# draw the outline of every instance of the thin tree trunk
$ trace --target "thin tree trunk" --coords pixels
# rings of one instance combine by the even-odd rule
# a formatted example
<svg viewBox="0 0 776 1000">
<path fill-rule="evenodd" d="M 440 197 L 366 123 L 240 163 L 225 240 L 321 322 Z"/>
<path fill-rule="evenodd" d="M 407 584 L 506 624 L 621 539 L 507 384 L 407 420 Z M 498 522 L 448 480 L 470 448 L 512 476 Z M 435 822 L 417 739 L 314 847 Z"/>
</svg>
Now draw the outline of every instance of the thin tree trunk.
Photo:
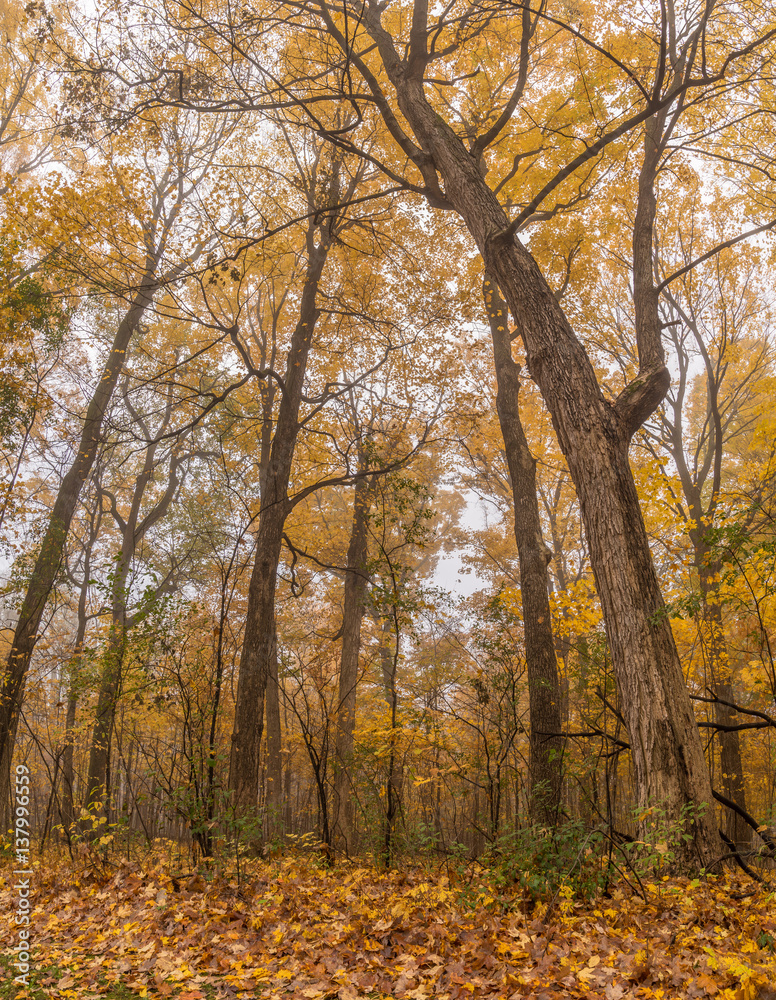
<svg viewBox="0 0 776 1000">
<path fill-rule="evenodd" d="M 266 698 L 267 745 L 266 750 L 267 787 L 266 800 L 269 836 L 272 840 L 283 832 L 282 801 L 283 797 L 282 780 L 282 745 L 279 680 L 279 669 L 277 647 L 277 632 L 275 631 L 269 665 L 269 671 Z"/>
<path fill-rule="evenodd" d="M 75 729 L 82 662 L 86 628 L 86 595 L 89 583 L 88 564 L 87 559 L 78 608 L 78 623 L 74 649 L 69 666 L 68 696 L 62 766 L 62 787 L 60 805 L 60 819 L 65 830 L 69 832 L 72 828 L 75 816 L 74 801 L 74 747 Z"/>
<path fill-rule="evenodd" d="M 99 815 L 108 815 L 110 752 L 116 705 L 120 688 L 127 636 L 126 586 L 131 555 L 122 554 L 113 584 L 112 623 L 102 667 L 99 692 L 91 743 L 84 805 Z"/>
<path fill-rule="evenodd" d="M 0 692 L 0 800 L 4 808 L 9 799 L 11 763 L 24 686 L 46 604 L 60 569 L 66 540 L 83 484 L 88 477 L 96 456 L 101 437 L 103 419 L 125 361 L 127 349 L 145 311 L 151 302 L 156 283 L 146 281 L 141 287 L 118 327 L 105 369 L 88 406 L 79 444 L 74 459 L 59 488 L 40 549 L 21 608 L 11 649 L 8 654 Z"/>
<path fill-rule="evenodd" d="M 398 717 L 398 697 L 396 672 L 399 660 L 399 646 L 400 636 L 395 607 L 390 616 L 382 618 L 379 652 L 383 679 L 384 695 L 390 714 L 390 725 L 388 771 L 385 785 L 386 807 L 383 844 L 383 861 L 386 868 L 390 867 L 393 859 L 394 849 L 395 820 L 400 808 L 403 779 L 403 766 L 398 752 L 396 736 Z M 390 648 L 393 639 L 394 650 Z"/>
<path fill-rule="evenodd" d="M 284 774 L 284 828 L 286 832 L 291 833 L 293 820 L 294 818 L 292 804 L 292 771 L 290 753 L 286 762 Z"/>
<path fill-rule="evenodd" d="M 724 626 L 718 592 L 720 562 L 711 552 L 707 536 L 713 525 L 722 486 L 722 470 L 725 442 L 725 428 L 720 401 L 721 380 L 728 365 L 724 355 L 715 362 L 691 313 L 669 292 L 665 298 L 694 338 L 704 363 L 706 379 L 707 412 L 705 425 L 707 436 L 705 461 L 690 468 L 686 456 L 682 408 L 690 376 L 687 359 L 682 350 L 676 350 L 679 366 L 679 382 L 672 405 L 673 417 L 667 412 L 662 415 L 663 443 L 674 459 L 688 510 L 688 533 L 693 546 L 694 564 L 697 573 L 701 600 L 701 628 L 704 634 L 711 685 L 720 699 L 735 703 L 729 659 L 724 638 Z M 721 751 L 721 767 L 724 795 L 746 811 L 740 732 L 722 729 L 717 736 Z M 744 846 L 751 840 L 751 833 L 745 821 L 733 810 L 726 812 L 726 832 L 729 839 Z M 733 726 L 737 722 L 734 711 L 717 701 L 714 707 L 714 721 L 723 726 Z"/>
<path fill-rule="evenodd" d="M 68 838 L 75 821 L 74 790 L 74 743 L 78 701 L 81 678 L 80 674 L 83 663 L 83 650 L 87 625 L 87 601 L 91 578 L 91 559 L 93 547 L 98 535 L 102 512 L 100 504 L 96 503 L 92 512 L 89 528 L 89 535 L 84 548 L 83 561 L 83 576 L 79 593 L 77 628 L 73 652 L 68 669 L 68 696 L 62 766 L 62 782 L 60 802 L 60 820 Z"/>
<path fill-rule="evenodd" d="M 696 554 L 702 605 L 701 610 L 706 641 L 711 687 L 718 699 L 714 705 L 714 721 L 722 727 L 734 727 L 738 721 L 735 711 L 722 702 L 736 703 L 729 662 L 729 655 L 725 644 L 722 611 L 715 585 L 721 566 L 717 561 L 708 561 L 707 545 L 701 542 Z M 739 732 L 721 729 L 717 735 L 720 749 L 721 792 L 745 812 L 747 808 Z M 726 836 L 742 850 L 751 842 L 751 829 L 739 814 L 729 809 L 725 813 Z"/>
<path fill-rule="evenodd" d="M 300 306 L 299 320 L 292 336 L 286 364 L 286 378 L 273 439 L 256 538 L 256 555 L 249 585 L 244 637 L 240 664 L 231 757 L 229 786 L 234 794 L 234 806 L 238 812 L 253 812 L 257 807 L 260 781 L 260 747 L 263 728 L 265 693 L 269 676 L 275 631 L 275 589 L 284 525 L 289 512 L 288 489 L 297 434 L 303 383 L 318 314 L 316 297 L 328 250 L 328 241 L 322 237 L 319 245 L 315 245 L 312 227 L 308 234 L 308 265 Z"/>
<path fill-rule="evenodd" d="M 205 783 L 205 805 L 207 822 L 202 833 L 201 841 L 204 855 L 209 858 L 212 854 L 213 838 L 211 824 L 214 818 L 216 809 L 215 794 L 216 742 L 218 719 L 222 692 L 224 667 L 223 650 L 223 635 L 225 620 L 225 592 L 228 578 L 224 577 L 222 583 L 221 604 L 216 647 L 216 655 L 213 700 L 211 711 L 208 737 L 207 772 Z"/>
<path fill-rule="evenodd" d="M 512 485 L 514 514 L 514 531 L 518 549 L 530 710 L 530 783 L 533 817 L 543 825 L 554 826 L 558 819 L 561 797 L 563 745 L 561 733 L 561 697 L 550 610 L 548 564 L 552 555 L 543 540 L 536 487 L 536 463 L 530 451 L 521 421 L 519 407 L 520 367 L 512 358 L 506 306 L 493 283 L 485 279 L 484 294 L 493 345 L 497 385 L 497 408 Z"/>
<path fill-rule="evenodd" d="M 71 681 L 67 704 L 65 734 L 65 742 L 62 765 L 62 778 L 60 808 L 60 820 L 65 831 L 69 833 L 72 829 L 75 818 L 74 797 L 74 734 L 77 715 L 78 695 L 77 690 Z"/>
<path fill-rule="evenodd" d="M 169 427 L 173 409 L 173 397 L 170 391 L 156 435 L 146 449 L 143 466 L 134 486 L 129 512 L 125 520 L 119 512 L 115 497 L 108 493 L 112 514 L 121 531 L 121 547 L 111 587 L 112 622 L 103 663 L 88 769 L 85 805 L 91 809 L 103 800 L 103 813 L 108 814 L 110 786 L 110 748 L 129 629 L 132 623 L 128 616 L 128 582 L 131 565 L 136 550 L 150 528 L 163 517 L 177 494 L 180 481 L 178 472 L 186 457 L 178 451 L 170 455 L 169 476 L 164 492 L 142 519 L 140 515 L 145 492 L 157 468 L 156 456 L 161 434 Z M 136 415 L 125 399 L 130 411 Z"/>
<path fill-rule="evenodd" d="M 347 571 L 345 579 L 344 592 L 337 728 L 335 747 L 334 809 L 333 824 L 338 848 L 348 853 L 354 849 L 354 799 L 351 791 L 353 784 L 353 759 L 356 701 L 362 621 L 365 610 L 367 587 L 368 516 L 372 501 L 373 487 L 367 478 L 358 479 L 355 487 L 351 533 L 347 556 Z"/>
</svg>

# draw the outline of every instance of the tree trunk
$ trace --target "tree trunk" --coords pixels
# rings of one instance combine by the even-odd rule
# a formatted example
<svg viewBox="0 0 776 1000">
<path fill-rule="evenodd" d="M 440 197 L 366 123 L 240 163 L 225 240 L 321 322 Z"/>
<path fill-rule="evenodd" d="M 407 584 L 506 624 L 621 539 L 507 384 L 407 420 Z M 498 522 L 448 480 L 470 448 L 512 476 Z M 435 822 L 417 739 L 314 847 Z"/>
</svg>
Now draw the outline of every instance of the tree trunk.
<svg viewBox="0 0 776 1000">
<path fill-rule="evenodd" d="M 485 279 L 484 296 L 492 337 L 497 384 L 497 408 L 512 485 L 514 513 L 514 530 L 518 549 L 530 710 L 530 730 L 529 783 L 534 819 L 544 826 L 557 824 L 561 798 L 563 746 L 561 733 L 561 698 L 549 599 L 548 564 L 552 555 L 543 540 L 536 487 L 535 461 L 528 446 L 519 412 L 520 367 L 512 358 L 506 307 L 493 283 Z"/>
<path fill-rule="evenodd" d="M 107 815 L 108 811 L 110 751 L 116 704 L 119 692 L 127 637 L 127 599 L 126 590 L 131 554 L 123 552 L 113 581 L 112 614 L 112 623 L 102 667 L 98 699 L 91 742 L 84 806 L 94 811 L 95 816 Z"/>
<path fill-rule="evenodd" d="M 66 539 L 83 484 L 88 477 L 96 456 L 100 440 L 103 419 L 125 361 L 130 341 L 152 299 L 155 285 L 147 281 L 137 293 L 118 328 L 105 369 L 88 407 L 77 452 L 70 468 L 62 480 L 22 605 L 11 649 L 8 654 L 0 692 L 0 802 L 7 803 L 9 795 L 11 763 L 25 680 L 38 637 L 38 632 L 46 604 L 60 569 Z"/>
<path fill-rule="evenodd" d="M 390 612 L 391 617 L 379 617 L 377 610 L 373 609 L 377 621 L 382 623 L 380 630 L 379 651 L 385 700 L 390 713 L 390 728 L 388 762 L 388 770 L 384 787 L 386 807 L 383 843 L 383 862 L 386 868 L 390 868 L 394 856 L 395 824 L 400 807 L 403 782 L 403 764 L 398 752 L 397 741 L 398 706 L 397 675 L 400 634 L 395 606 Z"/>
<path fill-rule="evenodd" d="M 444 181 L 444 198 L 461 216 L 481 252 L 487 272 L 502 290 L 525 344 L 529 372 L 540 387 L 576 488 L 630 738 L 640 806 L 660 804 L 670 821 L 679 822 L 689 809 L 691 840 L 682 853 L 689 859 L 707 862 L 720 853 L 709 778 L 701 742 L 655 572 L 628 455 L 631 436 L 662 399 L 668 386 L 668 371 L 659 361 L 659 342 L 646 344 L 639 375 L 612 404 L 603 397 L 590 361 L 532 256 L 514 235 L 503 207 L 484 179 L 479 156 L 473 154 L 426 100 L 423 84 L 425 25 L 413 23 L 414 58 L 403 60 L 380 22 L 376 6 L 365 13 L 365 24 L 376 43 L 402 113 L 415 135 L 428 184 L 435 182 L 434 170 Z M 648 327 L 639 327 L 640 350 Z M 422 19 L 423 4 L 416 4 L 415 10 Z"/>
<path fill-rule="evenodd" d="M 68 838 L 75 822 L 74 789 L 74 746 L 76 717 L 81 680 L 80 675 L 83 662 L 83 649 L 87 626 L 87 601 L 91 578 L 91 563 L 93 547 L 98 536 L 102 513 L 100 504 L 96 502 L 90 519 L 89 535 L 84 548 L 83 559 L 83 575 L 79 594 L 78 609 L 78 622 L 73 651 L 68 670 L 68 696 L 62 766 L 62 782 L 60 804 L 60 820 Z"/>
<path fill-rule="evenodd" d="M 703 625 L 706 631 L 706 643 L 711 687 L 718 700 L 714 705 L 714 721 L 721 726 L 735 726 L 738 721 L 735 711 L 721 702 L 736 703 L 729 662 L 729 654 L 725 645 L 722 612 L 716 585 L 721 565 L 715 561 L 709 562 L 707 546 L 701 541 L 696 550 L 696 566 L 698 570 L 702 605 L 701 610 Z M 717 735 L 720 751 L 721 790 L 725 797 L 733 801 L 746 813 L 747 809 L 739 731 L 722 730 Z M 741 849 L 745 849 L 751 841 L 752 831 L 740 815 L 731 810 L 725 812 L 726 836 Z"/>
<path fill-rule="evenodd" d="M 365 609 L 367 584 L 368 516 L 372 501 L 373 486 L 367 478 L 358 479 L 355 487 L 351 533 L 347 557 L 347 572 L 345 577 L 337 729 L 335 744 L 335 765 L 333 826 L 338 848 L 347 853 L 353 849 L 354 817 L 354 800 L 351 791 L 353 780 L 352 762 L 353 758 L 356 701 L 362 621 Z"/>
<path fill-rule="evenodd" d="M 283 811 L 285 832 L 292 832 L 293 815 L 292 802 L 292 767 L 290 754 L 288 754 L 284 774 L 284 804 Z"/>
<path fill-rule="evenodd" d="M 59 805 L 60 811 L 60 821 L 68 836 L 72 829 L 75 818 L 74 797 L 74 734 L 77 715 L 78 695 L 71 682 L 68 697 L 65 728 L 65 744 L 63 752 L 61 796 Z"/>
<path fill-rule="evenodd" d="M 303 383 L 314 331 L 319 314 L 316 304 L 316 297 L 328 250 L 328 241 L 322 237 L 320 244 L 315 246 L 312 227 L 308 235 L 308 266 L 301 299 L 299 320 L 292 336 L 286 364 L 284 391 L 281 398 L 268 467 L 256 538 L 256 555 L 249 585 L 244 637 L 240 663 L 231 756 L 229 786 L 234 794 L 234 807 L 239 812 L 253 812 L 257 806 L 260 781 L 260 746 L 263 727 L 264 703 L 275 634 L 275 589 L 284 525 L 289 512 L 288 488 L 297 433 Z"/>
<path fill-rule="evenodd" d="M 690 376 L 688 359 L 676 340 L 679 382 L 673 403 L 673 418 L 667 410 L 662 416 L 663 444 L 673 457 L 688 510 L 688 534 L 691 540 L 701 599 L 701 629 L 708 658 L 709 681 L 716 695 L 724 701 L 735 702 L 729 658 L 724 639 L 724 627 L 718 591 L 718 582 L 721 566 L 710 550 L 707 534 L 712 529 L 722 487 L 722 471 L 725 443 L 725 423 L 720 402 L 721 383 L 729 361 L 723 353 L 715 360 L 709 352 L 692 313 L 682 308 L 679 302 L 670 292 L 665 296 L 673 310 L 695 339 L 705 367 L 707 411 L 704 426 L 707 435 L 705 461 L 690 466 L 686 456 L 682 407 Z M 746 811 L 740 732 L 721 730 L 717 736 L 721 751 L 720 762 L 724 795 Z M 744 846 L 751 840 L 751 831 L 740 815 L 729 809 L 726 814 L 726 834 L 734 843 Z M 726 705 L 716 702 L 714 708 L 715 722 L 723 726 L 736 725 L 735 712 Z"/>
<path fill-rule="evenodd" d="M 278 654 L 277 653 L 277 633 L 275 632 L 269 666 L 268 682 L 266 691 L 267 759 L 266 763 L 267 773 L 267 790 L 266 797 L 268 834 L 272 840 L 283 833 L 283 823 L 282 806 L 283 800 L 282 777 L 282 752 Z"/>
<path fill-rule="evenodd" d="M 186 457 L 176 450 L 171 453 L 168 480 L 164 492 L 142 519 L 140 515 L 146 490 L 157 468 L 156 455 L 162 434 L 170 425 L 173 409 L 173 398 L 171 390 L 156 435 L 147 446 L 142 469 L 135 482 L 129 511 L 125 520 L 119 512 L 115 497 L 103 489 L 110 499 L 112 514 L 121 532 L 121 547 L 111 587 L 112 623 L 104 658 L 89 760 L 85 805 L 94 809 L 99 801 L 105 802 L 101 810 L 108 813 L 110 748 L 129 628 L 132 623 L 128 617 L 128 578 L 135 551 L 151 527 L 165 515 L 176 495 L 180 484 L 179 469 Z M 134 415 L 125 397 L 125 403 Z"/>
<path fill-rule="evenodd" d="M 88 560 L 79 602 L 79 615 L 74 650 L 69 666 L 68 696 L 62 766 L 62 779 L 60 809 L 60 820 L 69 837 L 75 818 L 74 797 L 74 768 L 73 764 L 74 750 L 75 728 L 82 661 L 86 627 L 86 594 L 89 582 Z"/>
</svg>

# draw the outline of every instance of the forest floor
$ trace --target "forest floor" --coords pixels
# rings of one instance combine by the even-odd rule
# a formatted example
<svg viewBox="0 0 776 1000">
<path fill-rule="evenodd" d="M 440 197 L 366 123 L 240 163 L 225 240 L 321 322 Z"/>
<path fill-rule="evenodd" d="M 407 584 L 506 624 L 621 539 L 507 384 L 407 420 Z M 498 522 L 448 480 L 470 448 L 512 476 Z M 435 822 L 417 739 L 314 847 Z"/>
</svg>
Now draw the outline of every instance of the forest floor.
<svg viewBox="0 0 776 1000">
<path fill-rule="evenodd" d="M 589 900 L 575 899 L 565 883 L 545 902 L 533 902 L 516 886 L 499 885 L 493 872 L 475 865 L 405 868 L 388 872 L 347 863 L 328 871 L 311 857 L 297 856 L 244 864 L 241 873 L 187 872 L 185 864 L 157 853 L 133 861 L 46 855 L 32 864 L 29 985 L 17 984 L 13 947 L 20 939 L 14 917 L 20 890 L 11 860 L 0 866 L 0 916 L 5 950 L 0 957 L 0 1000 L 80 1000 L 148 998 L 171 1000 L 363 998 L 571 998 L 730 998 L 734 1000 L 776 1000 L 776 892 L 733 873 L 699 879 L 662 877 L 617 885 Z"/>
</svg>

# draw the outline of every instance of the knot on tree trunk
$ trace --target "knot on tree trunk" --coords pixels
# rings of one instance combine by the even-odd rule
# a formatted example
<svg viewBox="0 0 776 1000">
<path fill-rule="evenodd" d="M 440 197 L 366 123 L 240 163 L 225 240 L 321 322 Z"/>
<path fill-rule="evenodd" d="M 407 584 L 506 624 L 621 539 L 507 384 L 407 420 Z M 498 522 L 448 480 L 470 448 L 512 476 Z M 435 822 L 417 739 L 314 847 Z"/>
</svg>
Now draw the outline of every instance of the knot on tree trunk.
<svg viewBox="0 0 776 1000">
<path fill-rule="evenodd" d="M 654 370 L 639 373 L 637 377 L 624 388 L 615 401 L 614 408 L 621 422 L 626 435 L 629 439 L 661 403 L 666 394 L 670 384 L 670 375 L 666 366 L 662 365 Z"/>
</svg>

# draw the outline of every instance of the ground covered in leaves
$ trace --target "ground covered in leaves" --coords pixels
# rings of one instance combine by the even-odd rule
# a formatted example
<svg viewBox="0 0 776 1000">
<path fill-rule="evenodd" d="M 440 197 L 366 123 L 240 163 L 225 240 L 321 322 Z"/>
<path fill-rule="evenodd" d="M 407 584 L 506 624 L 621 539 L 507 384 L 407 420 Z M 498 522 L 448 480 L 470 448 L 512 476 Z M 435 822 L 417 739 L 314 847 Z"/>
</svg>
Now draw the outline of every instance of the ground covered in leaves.
<svg viewBox="0 0 776 1000">
<path fill-rule="evenodd" d="M 694 881 L 685 878 L 644 880 L 644 899 L 624 882 L 590 901 L 576 900 L 565 886 L 544 902 L 531 901 L 516 887 L 495 887 L 492 873 L 476 866 L 403 869 L 384 873 L 367 866 L 343 865 L 329 871 L 307 857 L 250 863 L 240 877 L 215 871 L 187 872 L 184 867 L 150 854 L 145 860 L 103 861 L 49 857 L 34 861 L 31 936 L 33 972 L 29 987 L 14 984 L 10 946 L 17 941 L 13 865 L 6 861 L 0 869 L 0 911 L 4 946 L 0 987 L 1 1000 L 50 997 L 63 1000 L 166 998 L 173 1000 L 219 1000 L 223 998 L 421 998 L 649 998 L 733 998 L 737 1000 L 776 1000 L 776 894 L 732 873 Z"/>
</svg>

